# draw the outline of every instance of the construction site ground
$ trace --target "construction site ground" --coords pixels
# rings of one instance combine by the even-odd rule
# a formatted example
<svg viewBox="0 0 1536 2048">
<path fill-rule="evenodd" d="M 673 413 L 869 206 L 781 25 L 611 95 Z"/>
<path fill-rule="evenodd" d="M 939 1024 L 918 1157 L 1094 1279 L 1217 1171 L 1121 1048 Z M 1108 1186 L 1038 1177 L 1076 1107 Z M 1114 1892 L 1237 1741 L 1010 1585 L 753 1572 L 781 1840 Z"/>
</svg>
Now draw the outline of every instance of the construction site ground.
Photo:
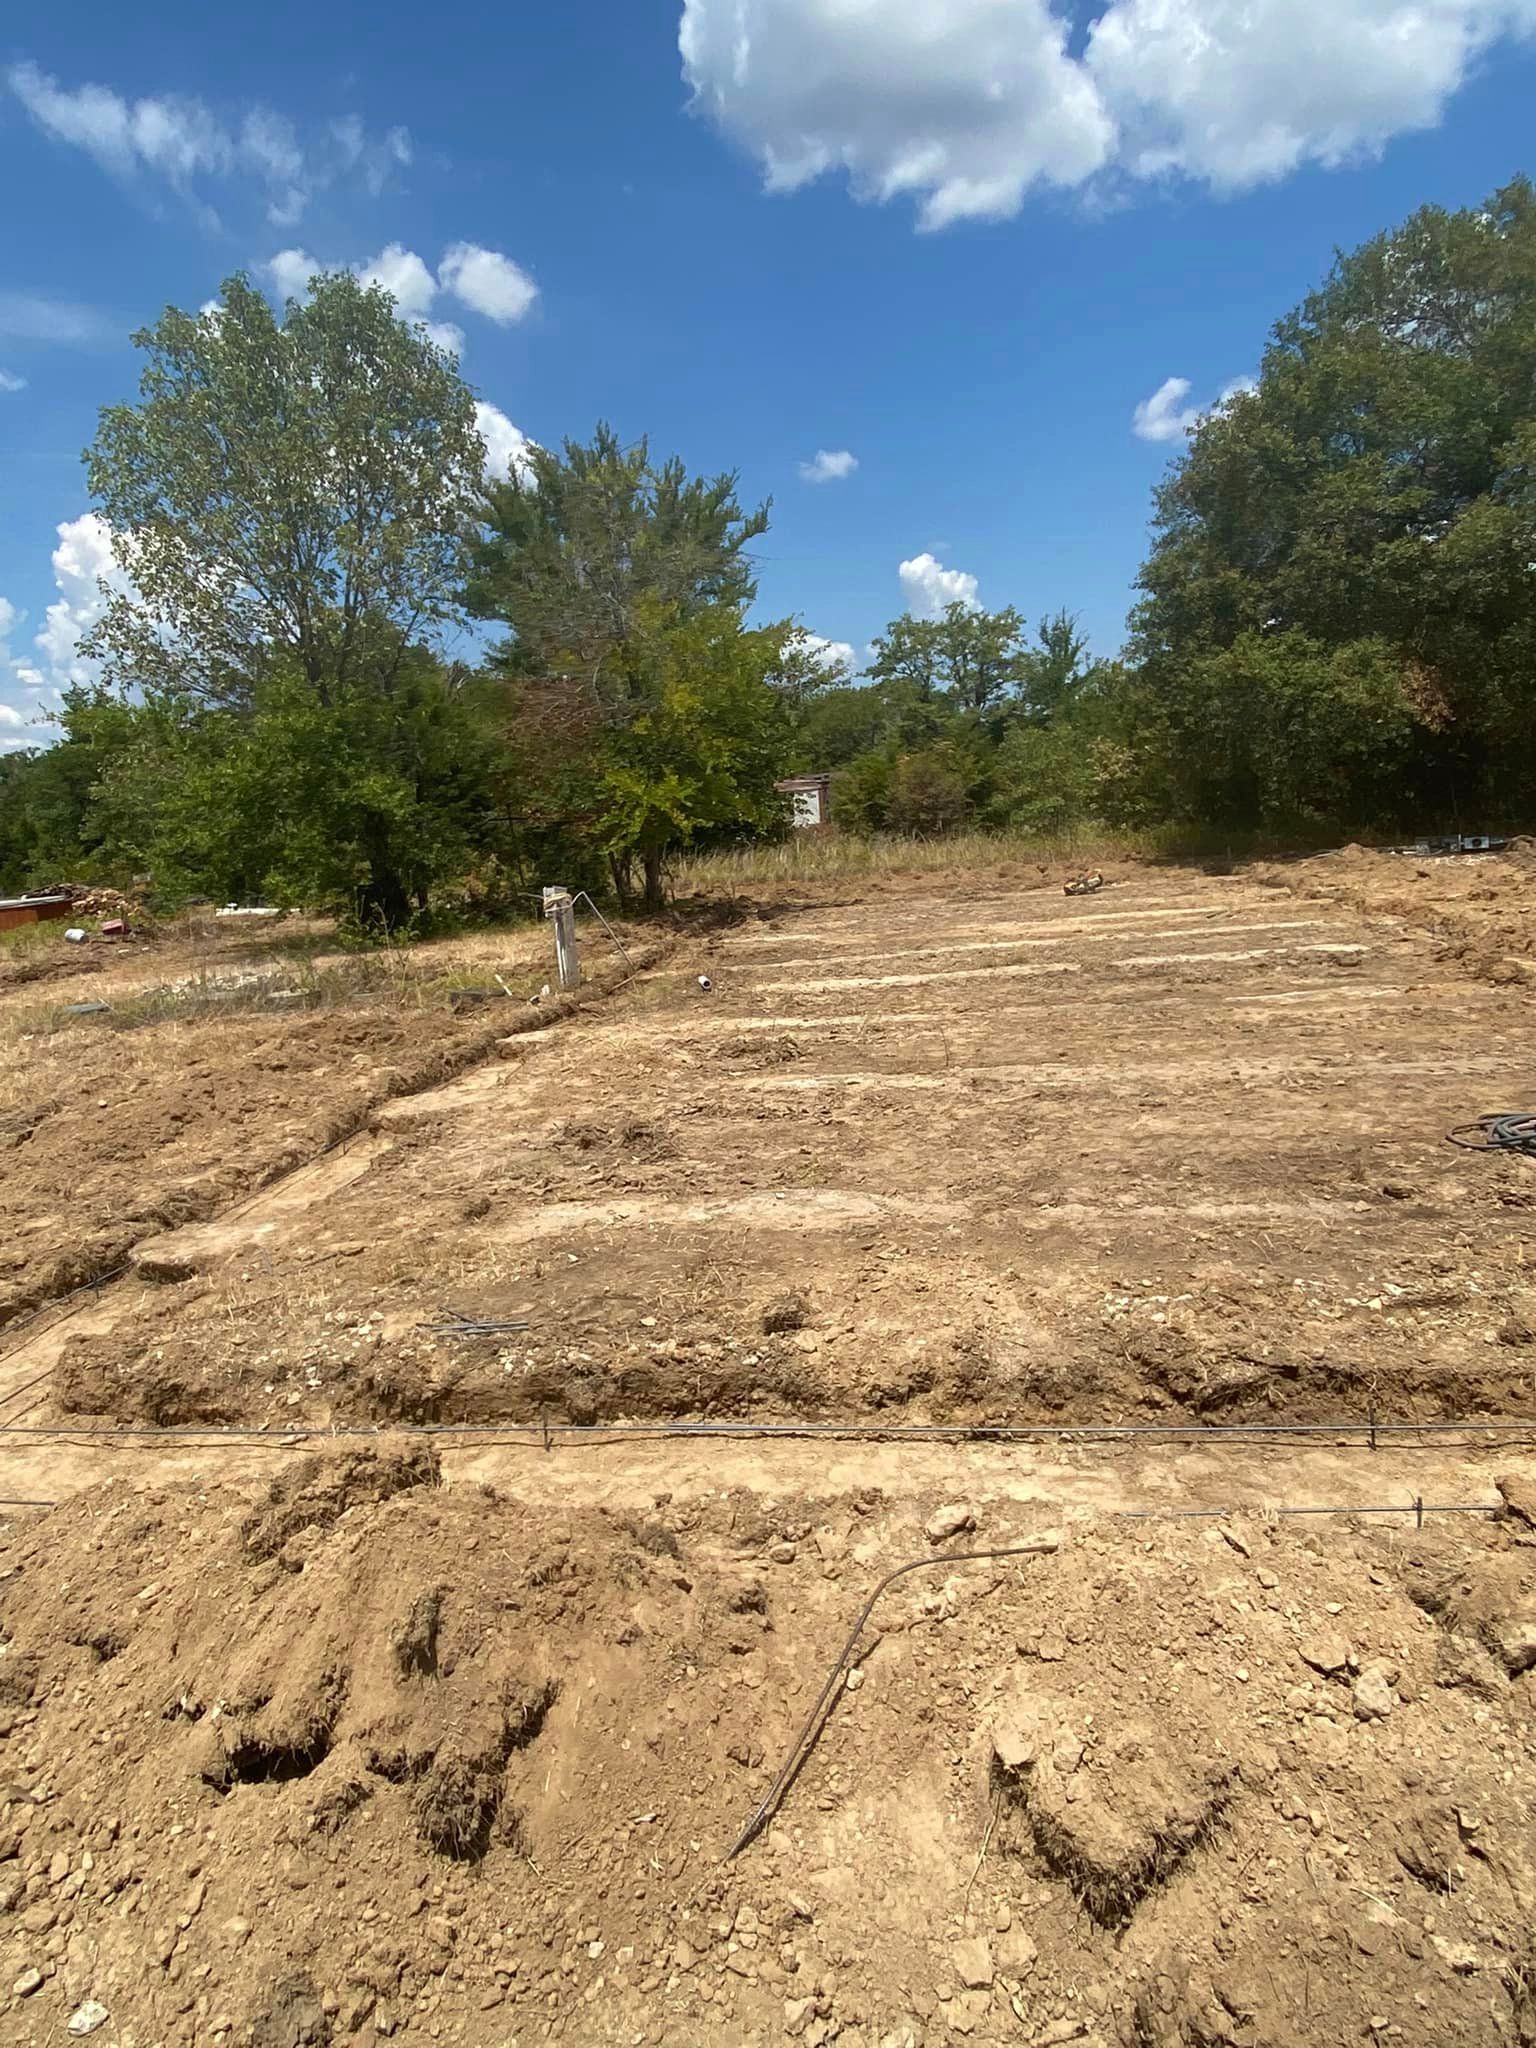
<svg viewBox="0 0 1536 2048">
<path fill-rule="evenodd" d="M 1536 1641 L 1536 1454 L 1536 1350 L 1536 1160 L 1456 1150 L 1446 1131 L 1486 1112 L 1531 1108 L 1536 871 L 1521 847 L 1504 856 L 1428 862 L 1356 851 L 1259 871 L 1120 866 L 1087 898 L 1036 866 L 850 888 L 847 901 L 764 901 L 635 942 L 577 1008 L 536 1005 L 541 934 L 492 942 L 511 996 L 482 1004 L 385 994 L 137 1018 L 28 1016 L 0 1110 L 9 1294 L 1 1295 L 0 2040 L 298 2047 L 325 2041 L 1011 2043 L 1117 2048 L 1536 2041 L 1530 1805 Z M 732 1859 L 878 1581 L 921 1557 L 876 1603 L 782 1806 Z M 440 1327 L 457 1314 L 516 1327 L 470 1338 Z"/>
</svg>

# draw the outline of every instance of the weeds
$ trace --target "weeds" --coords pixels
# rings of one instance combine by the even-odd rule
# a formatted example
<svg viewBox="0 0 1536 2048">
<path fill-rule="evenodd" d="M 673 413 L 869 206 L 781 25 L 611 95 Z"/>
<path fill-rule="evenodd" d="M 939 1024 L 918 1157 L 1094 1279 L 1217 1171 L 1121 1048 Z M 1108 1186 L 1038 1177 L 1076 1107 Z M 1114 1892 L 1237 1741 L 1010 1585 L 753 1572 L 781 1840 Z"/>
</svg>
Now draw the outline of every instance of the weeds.
<svg viewBox="0 0 1536 2048">
<path fill-rule="evenodd" d="M 802 831 L 780 840 L 683 856 L 672 871 L 677 893 L 713 894 L 745 886 L 812 884 L 842 880 L 991 870 L 1011 864 L 1087 869 L 1115 861 L 1202 862 L 1271 857 L 1296 850 L 1294 842 L 1265 841 L 1252 834 L 1228 834 L 1209 828 L 1166 827 L 1125 833 L 1086 824 L 1051 834 L 965 832 L 929 839 L 884 835 L 862 836 L 834 831 Z"/>
</svg>

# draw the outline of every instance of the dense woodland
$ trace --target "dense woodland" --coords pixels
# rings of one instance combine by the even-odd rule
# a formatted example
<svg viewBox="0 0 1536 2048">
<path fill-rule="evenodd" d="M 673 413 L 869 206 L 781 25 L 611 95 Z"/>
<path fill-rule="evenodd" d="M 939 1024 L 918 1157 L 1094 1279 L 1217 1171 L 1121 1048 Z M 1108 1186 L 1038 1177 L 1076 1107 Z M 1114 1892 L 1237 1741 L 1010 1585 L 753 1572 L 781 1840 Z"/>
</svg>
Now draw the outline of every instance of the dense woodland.
<svg viewBox="0 0 1536 2048">
<path fill-rule="evenodd" d="M 550 874 L 630 902 L 660 903 L 670 853 L 787 829 L 775 782 L 789 772 L 831 769 L 841 829 L 937 835 L 964 825 L 1049 830 L 1080 822 L 1298 837 L 1529 823 L 1536 804 L 1536 190 L 1520 179 L 1474 211 L 1424 210 L 1352 254 L 1272 333 L 1257 386 L 1205 416 L 1158 489 L 1140 596 L 1118 659 L 1093 658 L 1067 604 L 1032 625 L 1014 608 L 892 620 L 859 678 L 831 669 L 797 621 L 756 622 L 753 553 L 770 511 L 740 504 L 734 475 L 700 479 L 599 427 L 590 442 L 537 451 L 493 482 L 458 365 L 349 274 L 323 275 L 280 316 L 238 275 L 213 313 L 168 312 L 136 341 L 146 357 L 138 403 L 106 409 L 86 463 L 92 495 L 114 537 L 119 573 L 86 649 L 98 680 L 68 696 L 59 745 L 0 758 L 0 886 L 148 873 L 158 897 L 277 895 L 395 927 L 452 899 L 499 907 Z"/>
</svg>

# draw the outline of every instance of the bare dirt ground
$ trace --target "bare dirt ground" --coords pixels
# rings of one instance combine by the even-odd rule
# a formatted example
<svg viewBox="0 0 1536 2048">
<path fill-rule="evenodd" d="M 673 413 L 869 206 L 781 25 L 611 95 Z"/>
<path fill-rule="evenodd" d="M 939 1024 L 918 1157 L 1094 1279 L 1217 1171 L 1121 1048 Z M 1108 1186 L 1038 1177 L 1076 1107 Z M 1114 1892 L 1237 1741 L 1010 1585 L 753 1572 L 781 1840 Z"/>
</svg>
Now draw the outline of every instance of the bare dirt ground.
<svg viewBox="0 0 1536 2048">
<path fill-rule="evenodd" d="M 8 1496 L 62 1504 L 13 1514 L 0 1547 L 5 1814 L 1 1815 L 0 2040 L 56 2039 L 74 2015 L 104 2042 L 747 2041 L 908 2048 L 950 2041 L 1257 2048 L 1302 2041 L 1533 2043 L 1530 1822 L 1536 1606 L 1529 1447 L 1468 1432 L 1365 1440 L 1364 1427 L 1536 1417 L 1535 1163 L 1456 1152 L 1444 1132 L 1484 1112 L 1532 1107 L 1530 993 L 1498 963 L 1530 954 L 1536 879 L 1516 858 L 1423 864 L 1354 853 L 1233 877 L 1127 867 L 1086 900 L 1036 872 L 862 889 L 858 901 L 768 905 L 565 1021 L 515 1037 L 433 1085 L 381 1090 L 344 1144 L 132 1238 L 124 1277 L 0 1335 Z M 919 1570 L 882 1596 L 783 1810 L 737 1860 L 726 1861 L 881 1575 L 914 1558 L 1040 1538 L 1051 1554 Z M 658 1436 L 664 1424 L 704 1421 L 867 1426 L 1164 1425 L 1181 1439 L 915 1442 Z M 1270 1506 L 1500 1505 L 1499 1473 L 1517 1513 L 1274 1517 Z M 469 1435 L 363 1438 L 301 1458 L 288 1439 L 406 1424 Z M 453 1309 L 529 1327 L 469 1341 L 419 1327 Z M 1241 1422 L 1283 1431 L 1237 1443 L 1209 1432 Z M 1237 1519 L 1126 1520 L 1198 1507 Z"/>
<path fill-rule="evenodd" d="M 329 929 L 298 919 L 253 932 L 186 918 L 146 939 L 69 946 L 51 926 L 0 953 L 0 1327 L 56 1296 L 115 1270 L 140 1237 L 217 1213 L 354 1133 L 379 1102 L 439 1080 L 490 1051 L 509 1024 L 489 1025 L 489 1007 L 452 1007 L 466 985 L 490 985 L 496 971 L 522 996 L 539 990 L 548 970 L 538 928 L 384 954 L 338 955 Z"/>
</svg>

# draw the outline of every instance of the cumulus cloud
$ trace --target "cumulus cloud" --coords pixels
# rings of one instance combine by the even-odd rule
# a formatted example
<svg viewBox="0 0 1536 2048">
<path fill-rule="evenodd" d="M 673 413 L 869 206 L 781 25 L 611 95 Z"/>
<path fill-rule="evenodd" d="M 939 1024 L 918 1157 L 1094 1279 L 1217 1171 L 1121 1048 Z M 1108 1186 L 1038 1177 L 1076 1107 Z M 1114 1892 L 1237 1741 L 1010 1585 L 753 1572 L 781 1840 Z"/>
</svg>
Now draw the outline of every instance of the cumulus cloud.
<svg viewBox="0 0 1536 2048">
<path fill-rule="evenodd" d="M 446 294 L 501 325 L 522 317 L 537 296 L 537 288 L 516 263 L 502 254 L 464 243 L 453 244 L 446 252 L 435 275 L 419 253 L 392 242 L 373 259 L 352 266 L 353 273 L 368 285 L 381 285 L 394 299 L 399 317 L 409 325 L 420 326 L 434 344 L 460 357 L 467 341 L 463 328 L 453 322 L 428 317 L 440 296 Z M 280 299 L 307 297 L 311 277 L 327 268 L 301 248 L 283 249 L 261 266 Z"/>
<path fill-rule="evenodd" d="M 818 450 L 812 460 L 799 464 L 800 477 L 808 483 L 817 484 L 846 480 L 859 466 L 857 457 L 847 450 L 832 451 Z"/>
<path fill-rule="evenodd" d="M 369 263 L 359 267 L 357 273 L 365 285 L 381 285 L 394 299 L 400 316 L 408 320 L 422 318 L 428 314 L 438 289 L 436 280 L 420 256 L 397 243 L 391 243 Z"/>
<path fill-rule="evenodd" d="M 1134 408 L 1132 426 L 1137 437 L 1152 443 L 1174 442 L 1191 433 L 1198 424 L 1205 410 L 1185 404 L 1193 385 L 1188 378 L 1168 377 L 1148 399 L 1139 402 Z M 1237 397 L 1257 390 L 1257 381 L 1249 376 L 1242 376 L 1227 383 L 1210 409 L 1218 412 Z"/>
<path fill-rule="evenodd" d="M 487 473 L 493 480 L 504 480 L 514 472 L 525 480 L 531 476 L 531 454 L 536 445 L 516 427 L 500 408 L 484 401 L 477 401 L 475 407 L 475 425 L 487 449 Z"/>
<path fill-rule="evenodd" d="M 265 198 L 267 215 L 277 225 L 290 225 L 301 216 L 311 196 L 344 177 L 359 177 L 371 193 L 382 190 L 391 168 L 411 162 L 409 134 L 398 127 L 374 138 L 357 116 L 347 116 L 305 141 L 287 116 L 257 105 L 229 120 L 195 97 L 156 94 L 133 100 L 100 83 L 67 87 L 32 63 L 20 61 L 5 72 L 5 83 L 41 131 L 60 144 L 81 150 L 113 176 L 125 181 L 158 176 L 189 200 L 205 181 L 244 178 L 253 182 Z"/>
<path fill-rule="evenodd" d="M 969 608 L 976 608 L 979 590 L 978 578 L 970 573 L 944 567 L 932 553 L 927 551 L 900 563 L 898 572 L 909 606 L 919 606 L 932 615 L 937 615 L 951 603 L 957 602 Z"/>
<path fill-rule="evenodd" d="M 70 685 L 90 681 L 96 672 L 93 664 L 79 653 L 78 643 L 104 613 L 107 592 L 128 588 L 128 580 L 113 556 L 110 528 L 98 514 L 88 511 L 73 520 L 59 523 L 51 565 L 59 597 L 47 607 L 44 625 L 35 637 L 39 666 L 19 666 L 17 672 L 23 683 L 35 691 L 61 691 Z"/>
<path fill-rule="evenodd" d="M 445 253 L 439 266 L 438 281 L 440 288 L 485 317 L 501 325 L 513 324 L 524 317 L 538 297 L 538 287 L 518 264 L 503 254 L 461 241 L 452 245 Z"/>
<path fill-rule="evenodd" d="M 834 641 L 802 629 L 799 635 L 800 644 L 816 663 L 829 672 L 843 669 L 851 672 L 858 666 L 855 648 L 851 643 Z"/>
<path fill-rule="evenodd" d="M 1174 441 L 1192 431 L 1200 416 L 1198 410 L 1184 404 L 1192 387 L 1189 379 L 1169 376 L 1151 396 L 1136 405 L 1133 415 L 1133 430 L 1137 437 L 1155 443 Z"/>
<path fill-rule="evenodd" d="M 0 393 L 14 394 L 26 388 L 27 379 L 4 370 L 0 368 Z"/>
<path fill-rule="evenodd" d="M 1064 0 L 777 0 L 684 0 L 678 41 L 695 106 L 760 160 L 769 190 L 790 191 L 828 172 L 845 172 L 857 198 L 879 201 L 910 194 L 925 228 L 1015 214 L 1033 187 L 1077 187 L 1109 171 L 1139 179 L 1178 174 L 1232 190 L 1284 175 L 1309 162 L 1330 166 L 1379 151 L 1394 135 L 1433 126 L 1477 58 L 1503 36 L 1536 31 L 1533 0 L 1170 0 L 1110 0 L 1075 54 Z"/>
</svg>

